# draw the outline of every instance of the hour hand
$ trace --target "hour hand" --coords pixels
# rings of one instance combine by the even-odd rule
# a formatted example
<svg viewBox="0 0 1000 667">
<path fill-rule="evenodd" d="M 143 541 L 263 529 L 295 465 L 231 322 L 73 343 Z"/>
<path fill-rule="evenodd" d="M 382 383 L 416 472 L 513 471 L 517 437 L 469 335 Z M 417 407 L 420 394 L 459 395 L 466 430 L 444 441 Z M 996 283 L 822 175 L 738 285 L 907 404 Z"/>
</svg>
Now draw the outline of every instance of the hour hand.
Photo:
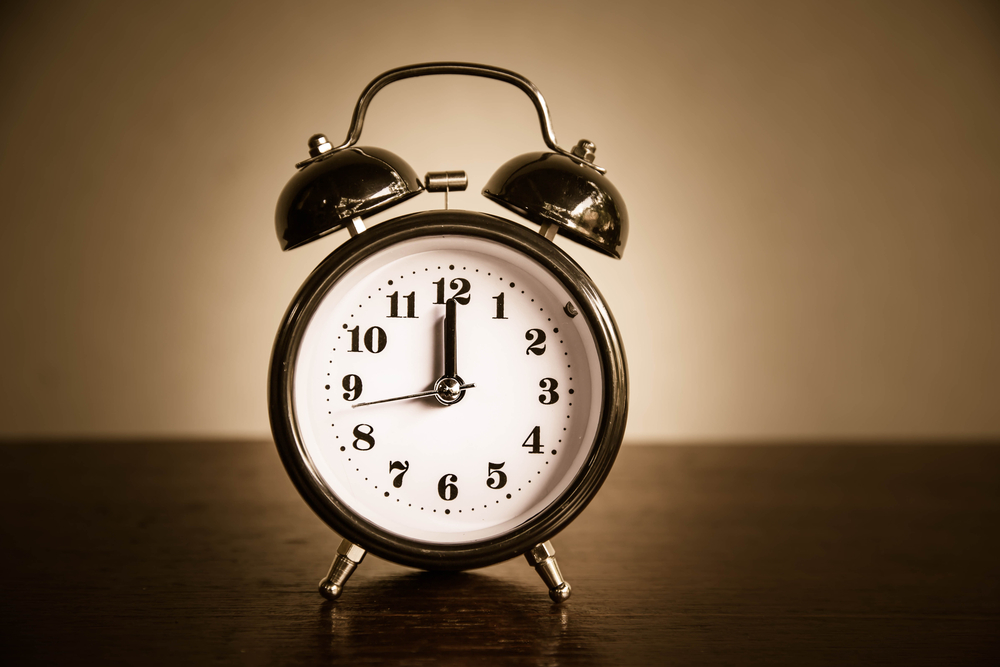
<svg viewBox="0 0 1000 667">
<path fill-rule="evenodd" d="M 457 378 L 457 330 L 456 326 L 457 312 L 457 304 L 454 298 L 447 300 L 444 322 L 444 377 L 453 378 Z"/>
</svg>

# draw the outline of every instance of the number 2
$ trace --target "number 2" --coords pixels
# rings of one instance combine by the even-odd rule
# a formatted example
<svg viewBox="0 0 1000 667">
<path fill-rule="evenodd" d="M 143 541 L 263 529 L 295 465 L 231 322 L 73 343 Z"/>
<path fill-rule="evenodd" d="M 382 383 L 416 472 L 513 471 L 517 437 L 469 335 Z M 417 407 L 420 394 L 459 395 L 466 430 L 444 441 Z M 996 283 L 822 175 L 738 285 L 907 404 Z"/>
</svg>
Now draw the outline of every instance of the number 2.
<svg viewBox="0 0 1000 667">
<path fill-rule="evenodd" d="M 526 350 L 526 354 L 543 355 L 546 348 L 545 344 L 546 336 L 544 331 L 540 329 L 531 329 L 526 332 L 525 337 L 530 343 Z"/>
</svg>

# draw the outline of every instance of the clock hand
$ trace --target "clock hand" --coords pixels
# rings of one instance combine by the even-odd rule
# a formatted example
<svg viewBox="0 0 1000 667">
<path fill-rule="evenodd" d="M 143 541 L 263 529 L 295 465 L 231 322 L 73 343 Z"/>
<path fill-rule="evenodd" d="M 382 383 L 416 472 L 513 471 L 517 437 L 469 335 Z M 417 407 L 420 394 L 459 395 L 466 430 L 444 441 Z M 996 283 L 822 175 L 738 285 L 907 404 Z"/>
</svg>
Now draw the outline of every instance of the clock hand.
<svg viewBox="0 0 1000 667">
<path fill-rule="evenodd" d="M 446 302 L 446 312 L 444 320 L 444 377 L 457 378 L 457 329 L 456 325 L 457 313 L 457 303 L 453 297 Z"/>
<path fill-rule="evenodd" d="M 434 389 L 407 395 L 352 404 L 352 408 L 403 400 L 436 396 L 442 403 L 449 404 L 455 402 L 464 390 L 475 387 L 475 383 L 461 384 L 453 379 L 445 377 L 437 381 Z"/>
<path fill-rule="evenodd" d="M 475 387 L 475 383 L 465 383 L 457 375 L 457 303 L 453 297 L 447 301 L 443 332 L 444 346 L 445 374 L 435 382 L 434 389 L 396 397 L 352 404 L 352 408 L 403 400 L 435 396 L 443 405 L 450 405 L 460 400 L 464 394 L 464 390 Z"/>
</svg>

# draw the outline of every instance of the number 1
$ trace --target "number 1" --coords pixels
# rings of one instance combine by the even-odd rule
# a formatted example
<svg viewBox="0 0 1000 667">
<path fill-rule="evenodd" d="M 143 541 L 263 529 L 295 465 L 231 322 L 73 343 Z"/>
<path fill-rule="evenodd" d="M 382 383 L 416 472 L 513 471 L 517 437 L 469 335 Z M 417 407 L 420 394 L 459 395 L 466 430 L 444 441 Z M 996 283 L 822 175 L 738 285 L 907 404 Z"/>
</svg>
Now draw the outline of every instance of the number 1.
<svg viewBox="0 0 1000 667">
<path fill-rule="evenodd" d="M 504 294 L 502 291 L 498 296 L 492 297 L 496 302 L 496 316 L 491 319 L 501 319 L 499 320 L 508 319 L 504 315 Z"/>
</svg>

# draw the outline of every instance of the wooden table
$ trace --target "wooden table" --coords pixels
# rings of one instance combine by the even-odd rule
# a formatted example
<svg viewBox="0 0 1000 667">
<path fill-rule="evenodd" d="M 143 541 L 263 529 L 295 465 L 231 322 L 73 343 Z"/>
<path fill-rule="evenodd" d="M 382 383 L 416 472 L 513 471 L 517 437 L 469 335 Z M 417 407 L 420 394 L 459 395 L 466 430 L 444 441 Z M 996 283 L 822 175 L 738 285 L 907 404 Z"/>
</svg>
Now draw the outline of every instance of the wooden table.
<svg viewBox="0 0 1000 667">
<path fill-rule="evenodd" d="M 63 442 L 0 445 L 0 510 L 3 527 L 0 654 L 6 664 L 354 664 L 467 665 L 862 664 L 1000 664 L 1000 447 L 993 445 L 625 446 L 606 485 L 584 514 L 552 542 L 575 595 L 563 606 L 552 605 L 538 576 L 521 558 L 479 571 L 446 575 L 414 571 L 368 556 L 337 603 L 326 602 L 315 592 L 339 541 L 299 499 L 268 442 Z"/>
</svg>

